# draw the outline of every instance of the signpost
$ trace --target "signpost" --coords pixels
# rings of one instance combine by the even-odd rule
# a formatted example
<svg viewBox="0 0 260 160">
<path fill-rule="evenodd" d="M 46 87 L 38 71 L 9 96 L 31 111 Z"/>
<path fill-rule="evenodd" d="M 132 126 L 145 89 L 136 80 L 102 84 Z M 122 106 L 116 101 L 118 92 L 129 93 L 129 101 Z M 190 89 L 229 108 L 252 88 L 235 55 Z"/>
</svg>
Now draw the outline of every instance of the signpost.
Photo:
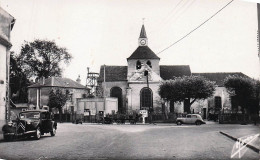
<svg viewBox="0 0 260 160">
<path fill-rule="evenodd" d="M 148 117 L 148 111 L 146 110 L 140 110 L 139 112 L 142 116 L 142 124 L 145 124 L 145 117 Z"/>
</svg>

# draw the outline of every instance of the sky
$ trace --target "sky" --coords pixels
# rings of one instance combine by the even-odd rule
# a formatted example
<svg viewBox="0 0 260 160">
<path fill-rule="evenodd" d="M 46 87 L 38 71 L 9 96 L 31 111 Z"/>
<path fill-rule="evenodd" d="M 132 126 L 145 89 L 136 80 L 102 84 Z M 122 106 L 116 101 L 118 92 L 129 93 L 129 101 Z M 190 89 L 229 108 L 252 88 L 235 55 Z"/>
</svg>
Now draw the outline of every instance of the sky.
<svg viewBox="0 0 260 160">
<path fill-rule="evenodd" d="M 127 58 L 133 53 L 138 46 L 138 40 L 142 24 L 144 23 L 148 39 L 148 45 L 156 54 L 163 50 L 181 38 L 201 24 L 228 3 L 231 0 L 97 0 L 0 0 L 0 6 L 17 19 L 11 34 L 11 39 L 13 46 L 11 50 L 19 53 L 22 44 L 26 41 L 32 41 L 36 39 L 54 40 L 60 47 L 66 47 L 73 57 L 72 62 L 67 66 L 63 64 L 63 76 L 75 80 L 80 74 L 83 86 L 85 85 L 88 66 L 92 72 L 99 72 L 100 65 L 127 65 Z M 256 2 L 250 2 L 239 0 L 235 0 L 229 5 L 195 31 L 174 45 L 158 55 L 161 58 L 160 65 L 190 65 L 191 73 L 210 72 L 241 72 L 253 78 L 258 79 L 260 74 L 257 41 L 257 9 Z"/>
</svg>

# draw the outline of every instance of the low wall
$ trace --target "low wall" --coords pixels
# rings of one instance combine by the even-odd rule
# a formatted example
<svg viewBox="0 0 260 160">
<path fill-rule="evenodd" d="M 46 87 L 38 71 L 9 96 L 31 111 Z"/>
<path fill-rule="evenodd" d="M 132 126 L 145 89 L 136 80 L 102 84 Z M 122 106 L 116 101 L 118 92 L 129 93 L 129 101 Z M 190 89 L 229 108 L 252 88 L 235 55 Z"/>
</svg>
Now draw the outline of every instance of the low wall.
<svg viewBox="0 0 260 160">
<path fill-rule="evenodd" d="M 239 113 L 221 113 L 223 114 L 219 114 L 219 124 L 239 124 L 248 123 L 252 123 L 259 121 L 259 116 L 252 115 Z"/>
</svg>

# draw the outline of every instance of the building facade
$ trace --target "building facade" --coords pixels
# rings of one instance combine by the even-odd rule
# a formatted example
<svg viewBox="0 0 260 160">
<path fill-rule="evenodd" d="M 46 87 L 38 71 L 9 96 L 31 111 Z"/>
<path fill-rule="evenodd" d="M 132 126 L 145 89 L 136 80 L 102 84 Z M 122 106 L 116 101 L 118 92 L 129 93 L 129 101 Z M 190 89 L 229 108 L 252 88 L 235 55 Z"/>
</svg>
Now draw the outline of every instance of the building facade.
<svg viewBox="0 0 260 160">
<path fill-rule="evenodd" d="M 211 81 L 215 82 L 217 87 L 212 97 L 209 98 L 205 100 L 196 101 L 191 107 L 191 111 L 195 113 L 200 113 L 204 119 L 208 118 L 209 114 L 216 114 L 220 112 L 220 111 L 224 113 L 235 113 L 239 111 L 239 107 L 238 106 L 229 94 L 227 90 L 224 86 L 224 81 L 226 77 L 236 75 L 242 77 L 249 77 L 244 74 L 240 72 L 227 72 L 223 73 L 219 72 L 221 73 L 192 73 L 192 75 L 197 76 L 202 76 Z"/>
<path fill-rule="evenodd" d="M 8 114 L 9 112 L 9 102 L 8 96 L 9 92 L 9 69 L 10 53 L 10 49 L 12 45 L 10 41 L 10 34 L 12 29 L 14 25 L 15 20 L 13 16 L 12 16 L 0 7 L 0 129 L 4 125 L 9 116 Z"/>
<path fill-rule="evenodd" d="M 118 111 L 122 113 L 126 113 L 137 112 L 142 109 L 152 109 L 156 113 L 161 113 L 163 112 L 162 108 L 165 102 L 162 101 L 158 93 L 158 89 L 160 82 L 165 80 L 172 79 L 179 76 L 187 76 L 191 75 L 191 73 L 189 65 L 160 65 L 160 59 L 148 46 L 148 40 L 145 29 L 144 24 L 141 29 L 140 35 L 138 39 L 138 46 L 136 50 L 127 58 L 127 66 L 107 66 L 103 65 L 100 69 L 100 76 L 98 79 L 98 83 L 102 86 L 104 93 L 105 97 L 118 97 Z M 175 105 L 183 106 L 179 104 Z"/>
<path fill-rule="evenodd" d="M 231 75 L 246 76 L 242 73 L 191 73 L 189 65 L 160 65 L 160 59 L 148 46 L 148 40 L 144 26 L 143 24 L 138 41 L 138 47 L 127 59 L 127 66 L 101 66 L 100 71 L 100 76 L 98 79 L 98 83 L 103 87 L 103 97 L 118 97 L 118 112 L 125 113 L 137 112 L 142 109 L 153 109 L 154 113 L 162 113 L 167 112 L 180 113 L 184 113 L 184 103 L 172 102 L 165 103 L 160 97 L 158 93 L 158 88 L 161 81 L 172 79 L 175 77 L 188 76 L 192 75 L 199 76 L 199 75 L 216 82 L 217 87 L 214 95 L 206 100 L 193 103 L 191 107 L 191 112 L 201 114 L 204 118 L 208 118 L 209 113 L 214 113 L 224 109 L 229 112 L 236 107 L 232 102 L 232 100 L 223 84 L 226 77 Z"/>
<path fill-rule="evenodd" d="M 48 105 L 49 98 L 49 94 L 51 90 L 61 89 L 65 91 L 69 91 L 69 98 L 63 108 L 63 111 L 70 113 L 76 111 L 77 111 L 77 98 L 83 98 L 87 97 L 89 93 L 89 89 L 79 83 L 77 83 L 81 81 L 76 82 L 68 78 L 55 77 L 51 77 L 49 78 L 40 80 L 40 82 L 35 84 L 28 87 L 28 104 L 34 107 L 35 108 L 41 108 Z"/>
</svg>

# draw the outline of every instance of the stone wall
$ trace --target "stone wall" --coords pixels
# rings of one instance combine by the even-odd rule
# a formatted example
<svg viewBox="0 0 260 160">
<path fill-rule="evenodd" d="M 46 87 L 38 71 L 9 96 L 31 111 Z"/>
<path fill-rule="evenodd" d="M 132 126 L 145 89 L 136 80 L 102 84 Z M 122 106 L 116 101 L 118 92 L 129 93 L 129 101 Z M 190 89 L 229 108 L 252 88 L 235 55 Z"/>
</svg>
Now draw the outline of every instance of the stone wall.
<svg viewBox="0 0 260 160">
<path fill-rule="evenodd" d="M 0 7 L 0 132 L 2 132 L 1 127 L 5 124 L 6 114 L 6 92 L 8 89 L 7 77 L 9 70 L 8 72 L 7 64 L 9 64 L 9 57 L 8 59 L 6 58 L 10 56 L 9 55 L 10 47 L 11 47 L 10 38 L 11 28 L 11 24 L 14 19 L 12 16 Z"/>
<path fill-rule="evenodd" d="M 111 88 L 116 87 L 120 87 L 122 90 L 122 98 L 123 110 L 127 111 L 126 98 L 127 86 L 127 82 L 125 81 L 119 81 L 117 82 L 102 82 L 102 86 L 104 90 L 104 95 L 102 96 L 106 97 L 110 97 Z M 118 107 L 120 107 L 119 105 Z"/>
<path fill-rule="evenodd" d="M 6 84 L 7 86 L 6 79 L 6 49 L 7 51 L 6 47 L 0 44 L 0 61 L 1 59 L 0 66 L 0 127 L 1 129 L 5 122 L 6 108 Z"/>
<path fill-rule="evenodd" d="M 203 114 L 203 108 L 207 109 L 206 110 L 206 117 L 208 117 L 208 113 L 210 108 L 215 108 L 215 97 L 221 97 L 222 107 L 223 109 L 223 107 L 227 109 L 231 110 L 232 106 L 231 107 L 231 102 L 229 96 L 229 95 L 226 88 L 224 87 L 217 87 L 215 92 L 213 96 L 205 100 L 202 100 L 194 102 L 191 107 L 191 113 L 194 109 L 194 113 L 199 113 Z"/>
<path fill-rule="evenodd" d="M 144 89 L 142 88 L 147 87 L 147 84 L 145 83 L 139 82 L 141 83 L 129 83 L 128 96 L 128 110 L 137 111 L 137 113 L 140 109 L 140 104 L 141 102 L 140 97 L 141 89 Z M 158 93 L 159 83 L 151 83 L 150 82 L 149 87 L 152 91 L 153 97 L 153 106 L 154 110 L 161 110 L 161 99 Z"/>
</svg>

